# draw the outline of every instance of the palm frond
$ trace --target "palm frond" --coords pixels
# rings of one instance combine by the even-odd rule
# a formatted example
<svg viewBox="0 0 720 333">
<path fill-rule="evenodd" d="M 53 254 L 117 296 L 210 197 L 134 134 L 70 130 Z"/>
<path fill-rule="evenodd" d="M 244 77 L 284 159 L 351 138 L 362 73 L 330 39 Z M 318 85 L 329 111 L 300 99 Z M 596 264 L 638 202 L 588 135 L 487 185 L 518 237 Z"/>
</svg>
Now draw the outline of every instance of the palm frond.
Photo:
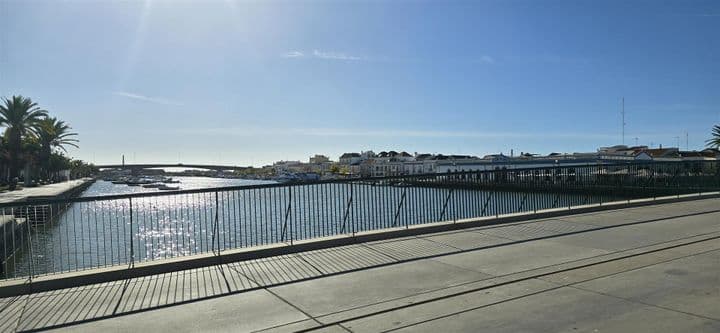
<svg viewBox="0 0 720 333">
<path fill-rule="evenodd" d="M 706 147 L 711 148 L 720 148 L 720 125 L 715 125 L 713 128 L 712 133 L 712 137 L 709 139 L 705 141 L 706 145 Z"/>
</svg>

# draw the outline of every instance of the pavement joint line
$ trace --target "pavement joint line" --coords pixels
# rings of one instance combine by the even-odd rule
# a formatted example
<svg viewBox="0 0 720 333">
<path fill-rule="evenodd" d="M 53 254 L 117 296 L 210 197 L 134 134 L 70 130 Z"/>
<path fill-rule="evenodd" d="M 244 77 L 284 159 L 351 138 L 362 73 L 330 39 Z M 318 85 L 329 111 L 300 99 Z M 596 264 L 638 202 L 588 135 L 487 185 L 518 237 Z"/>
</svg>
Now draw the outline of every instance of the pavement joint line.
<svg viewBox="0 0 720 333">
<path fill-rule="evenodd" d="M 350 333 L 353 333 L 353 331 L 341 324 L 336 325 L 341 328 Z"/>
<path fill-rule="evenodd" d="M 710 250 L 700 252 L 663 260 L 652 263 L 631 268 L 608 274 L 567 284 L 562 284 L 549 280 L 547 280 L 542 277 L 538 278 L 539 279 L 551 283 L 560 285 L 571 286 L 595 280 L 597 279 L 609 277 L 645 268 L 660 264 L 691 257 L 705 254 L 713 252 L 720 251 L 720 247 L 718 248 L 714 248 Z M 706 241 L 706 240 L 702 240 L 698 242 Z M 714 239 L 707 239 L 712 240 Z"/>
<path fill-rule="evenodd" d="M 259 286 L 260 284 L 252 278 L 249 276 L 245 275 L 234 267 L 230 266 L 228 266 L 229 268 L 230 269 L 241 275 L 246 277 L 248 280 L 255 284 Z M 243 291 L 247 291 L 252 290 L 259 289 L 261 288 L 254 288 L 256 289 L 250 288 L 249 289 L 241 290 Z M 228 294 L 232 294 L 232 291 L 231 293 Z"/>
<path fill-rule="evenodd" d="M 589 263 L 552 272 L 543 273 L 532 276 L 524 277 L 503 282 L 492 285 L 475 288 L 468 290 L 441 296 L 432 299 L 424 300 L 409 304 L 399 306 L 389 309 L 380 310 L 350 318 L 329 322 L 320 326 L 308 329 L 297 331 L 300 332 L 308 332 L 319 329 L 328 327 L 345 322 L 367 318 L 377 315 L 430 303 L 475 292 L 535 279 L 554 274 L 566 272 L 581 269 L 606 263 L 658 252 L 711 240 L 720 239 L 720 236 L 716 236 L 705 239 L 671 246 L 663 248 L 622 256 L 593 263 Z M 506 302 L 512 300 L 566 287 L 567 286 L 558 286 L 546 290 L 489 304 L 474 308 L 476 309 Z M 469 309 L 454 314 L 467 312 L 474 309 Z M 440 316 L 431 320 L 447 317 L 448 316 Z"/>
<path fill-rule="evenodd" d="M 453 264 L 440 261 L 434 259 L 427 259 L 433 262 L 460 270 L 489 276 L 476 280 L 467 282 L 460 284 L 446 287 L 449 288 L 460 287 L 467 284 L 475 283 L 496 278 L 501 278 L 507 275 L 494 275 L 484 272 L 470 268 L 458 266 Z M 446 288 L 441 288 L 443 289 L 438 289 L 430 291 L 427 291 L 428 293 L 438 291 L 445 289 Z M 426 292 L 420 293 L 410 296 L 415 296 L 420 295 L 425 293 Z M 549 267 L 548 265 L 544 267 Z"/>
<path fill-rule="evenodd" d="M 311 320 L 313 319 L 300 319 L 302 320 L 298 320 L 285 323 L 260 329 L 252 331 L 249 332 L 253 333 L 265 332 L 280 328 L 289 326 L 307 321 Z"/>
<path fill-rule="evenodd" d="M 390 332 L 405 328 L 416 326 L 425 323 L 441 319 L 476 310 L 483 308 L 489 307 L 500 304 L 505 303 L 524 298 L 563 288 L 566 286 L 558 286 L 546 289 L 545 289 L 527 294 L 521 295 L 482 305 L 442 315 L 431 319 L 427 319 L 400 327 L 396 327 L 388 330 L 380 331 L 383 332 Z M 317 327 L 315 328 L 309 329 L 297 332 L 308 332 L 319 329 L 326 328 L 324 327 Z M 346 321 L 362 319 L 363 317 L 358 318 L 354 318 Z M 393 311 L 398 309 L 392 309 Z M 402 308 L 407 308 L 405 307 L 399 307 Z"/>
<path fill-rule="evenodd" d="M 296 257 L 300 258 L 299 259 L 307 264 L 319 274 L 322 276 L 323 276 L 327 275 L 317 267 L 310 262 L 305 258 L 301 255 L 299 253 Z"/>
<path fill-rule="evenodd" d="M 580 287 L 571 284 L 566 286 L 566 287 L 575 289 L 604 296 L 613 298 L 650 307 L 652 307 L 668 311 L 670 311 L 687 315 L 704 319 L 720 322 L 720 318 L 715 318 L 693 313 L 666 307 L 631 299 L 609 294 L 587 289 Z M 681 257 L 677 259 L 682 259 Z"/>
<path fill-rule="evenodd" d="M 268 288 L 264 288 L 266 291 L 280 300 L 290 306 L 318 324 L 322 324 L 321 322 L 307 312 L 302 309 L 294 304 L 288 301 Z"/>
<path fill-rule="evenodd" d="M 611 252 L 574 260 L 554 264 L 516 272 L 495 276 L 482 272 L 478 272 L 483 274 L 490 275 L 491 277 L 465 282 L 450 286 L 425 291 L 413 295 L 393 298 L 382 301 L 355 307 L 318 316 L 320 318 L 338 314 L 371 306 L 382 304 L 431 293 L 464 286 L 484 281 L 495 279 L 500 279 L 510 277 L 514 275 L 519 275 L 552 267 L 564 265 L 580 261 L 595 259 L 604 256 L 608 257 L 645 248 L 650 248 L 656 246 L 703 236 L 720 233 L 720 232 L 711 232 L 709 233 L 696 235 L 665 241 L 628 249 Z M 709 239 L 715 239 L 714 238 L 705 238 L 698 241 L 700 242 L 706 241 Z"/>
</svg>

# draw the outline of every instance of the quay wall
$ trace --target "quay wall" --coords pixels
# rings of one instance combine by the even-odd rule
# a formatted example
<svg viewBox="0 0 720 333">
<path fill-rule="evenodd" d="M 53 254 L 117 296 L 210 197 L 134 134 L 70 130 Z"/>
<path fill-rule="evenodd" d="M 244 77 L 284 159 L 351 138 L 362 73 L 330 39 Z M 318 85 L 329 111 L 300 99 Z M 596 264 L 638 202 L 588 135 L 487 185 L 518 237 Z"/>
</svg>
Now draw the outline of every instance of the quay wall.
<svg viewBox="0 0 720 333">
<path fill-rule="evenodd" d="M 0 276 L 4 275 L 7 260 L 13 256 L 16 250 L 26 243 L 30 225 L 46 223 L 63 211 L 65 207 L 60 204 L 33 206 L 33 201 L 52 199 L 67 199 L 76 197 L 94 183 L 94 179 L 89 178 L 65 189 L 44 195 L 35 195 L 21 198 L 4 203 L 11 204 L 15 207 L 7 208 L 3 208 L 0 213 Z"/>
</svg>

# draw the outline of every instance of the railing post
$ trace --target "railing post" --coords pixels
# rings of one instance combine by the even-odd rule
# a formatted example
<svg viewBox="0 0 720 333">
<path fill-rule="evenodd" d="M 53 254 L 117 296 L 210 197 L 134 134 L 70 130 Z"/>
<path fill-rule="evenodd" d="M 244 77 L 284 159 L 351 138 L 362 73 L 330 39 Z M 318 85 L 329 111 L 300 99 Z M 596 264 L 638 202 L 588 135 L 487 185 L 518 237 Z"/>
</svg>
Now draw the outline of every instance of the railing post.
<svg viewBox="0 0 720 333">
<path fill-rule="evenodd" d="M 26 222 L 25 222 L 27 233 L 27 243 L 29 251 L 28 270 L 29 278 L 30 283 L 35 275 L 34 268 L 34 256 L 32 242 L 31 227 L 32 229 L 32 219 L 30 218 L 29 207 L 30 206 L 26 206 Z"/>
<path fill-rule="evenodd" d="M 404 188 L 403 191 L 400 202 L 398 205 L 394 216 L 393 227 L 397 226 L 397 221 L 399 217 L 400 211 L 404 203 L 405 198 L 406 194 L 406 188 Z M 406 228 L 408 227 L 408 223 L 406 218 Z"/>
<path fill-rule="evenodd" d="M 215 254 L 219 255 L 220 249 L 220 238 L 218 234 L 219 232 L 219 202 L 218 193 L 219 192 L 215 191 L 215 220 L 213 226 L 213 237 L 212 242 L 213 252 L 215 252 L 215 243 L 217 240 L 217 253 Z"/>
<path fill-rule="evenodd" d="M 518 212 L 522 212 L 527 198 L 528 197 L 528 193 L 526 192 L 523 197 L 521 201 L 520 205 L 518 209 Z"/>
<path fill-rule="evenodd" d="M 486 199 L 480 214 L 481 217 L 484 216 L 485 213 L 488 207 L 489 203 L 495 192 L 493 191 L 494 192 L 490 192 L 487 199 Z"/>
<path fill-rule="evenodd" d="M 355 237 L 356 231 L 356 220 L 354 212 L 353 210 L 352 222 L 352 226 L 353 228 L 352 232 L 352 236 Z M 353 196 L 353 184 L 351 181 L 350 185 L 351 201 L 352 204 Z M 352 210 L 352 205 L 351 208 Z"/>
<path fill-rule="evenodd" d="M 290 241 L 291 245 L 293 245 L 294 239 L 294 230 L 293 226 L 294 220 L 291 218 L 292 214 L 290 214 L 290 213 L 292 209 L 292 190 L 291 192 L 292 187 L 288 187 L 288 191 L 289 197 L 287 215 L 290 220 L 289 228 L 290 230 Z"/>
<path fill-rule="evenodd" d="M 454 188 L 451 188 L 448 193 L 448 194 L 445 199 L 441 212 L 440 216 L 439 221 L 442 221 L 446 212 L 447 207 L 451 196 L 454 191 Z"/>
<path fill-rule="evenodd" d="M 284 222 L 282 232 L 281 238 L 281 242 L 285 241 L 286 230 L 288 229 L 288 222 L 290 215 L 292 204 L 292 190 L 291 192 L 292 187 L 288 186 L 288 204 L 286 210 Z M 290 223 L 289 230 L 290 228 L 289 234 L 290 232 L 290 245 L 293 245 L 293 234 L 292 223 Z"/>
<path fill-rule="evenodd" d="M 130 267 L 134 267 L 134 258 L 135 260 L 134 251 L 134 243 L 133 222 L 133 210 L 132 197 L 130 197 L 129 199 L 129 203 L 130 225 Z"/>
<path fill-rule="evenodd" d="M 352 183 L 350 183 L 349 185 L 348 183 L 350 197 L 349 198 L 346 205 L 345 209 L 341 231 L 341 233 L 345 233 L 347 228 L 347 220 L 349 216 L 350 212 L 351 207 L 352 209 L 353 196 L 352 187 Z M 353 222 L 353 227 L 352 225 L 353 230 L 352 232 L 354 237 L 355 231 L 355 227 Z"/>
</svg>

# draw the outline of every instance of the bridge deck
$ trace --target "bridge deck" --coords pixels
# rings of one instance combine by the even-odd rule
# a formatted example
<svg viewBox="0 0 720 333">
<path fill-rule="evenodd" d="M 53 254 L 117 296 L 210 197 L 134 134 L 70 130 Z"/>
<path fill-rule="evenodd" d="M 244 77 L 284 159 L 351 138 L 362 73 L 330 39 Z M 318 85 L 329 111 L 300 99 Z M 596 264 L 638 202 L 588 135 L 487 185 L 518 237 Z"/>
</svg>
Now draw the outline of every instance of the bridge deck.
<svg viewBox="0 0 720 333">
<path fill-rule="evenodd" d="M 104 330 L 147 331 L 293 331 L 318 328 L 326 332 L 429 331 L 553 331 L 659 331 L 720 332 L 720 198 L 538 220 L 354 245 L 103 284 L 0 299 L 0 331 L 52 328 L 92 332 Z"/>
</svg>

